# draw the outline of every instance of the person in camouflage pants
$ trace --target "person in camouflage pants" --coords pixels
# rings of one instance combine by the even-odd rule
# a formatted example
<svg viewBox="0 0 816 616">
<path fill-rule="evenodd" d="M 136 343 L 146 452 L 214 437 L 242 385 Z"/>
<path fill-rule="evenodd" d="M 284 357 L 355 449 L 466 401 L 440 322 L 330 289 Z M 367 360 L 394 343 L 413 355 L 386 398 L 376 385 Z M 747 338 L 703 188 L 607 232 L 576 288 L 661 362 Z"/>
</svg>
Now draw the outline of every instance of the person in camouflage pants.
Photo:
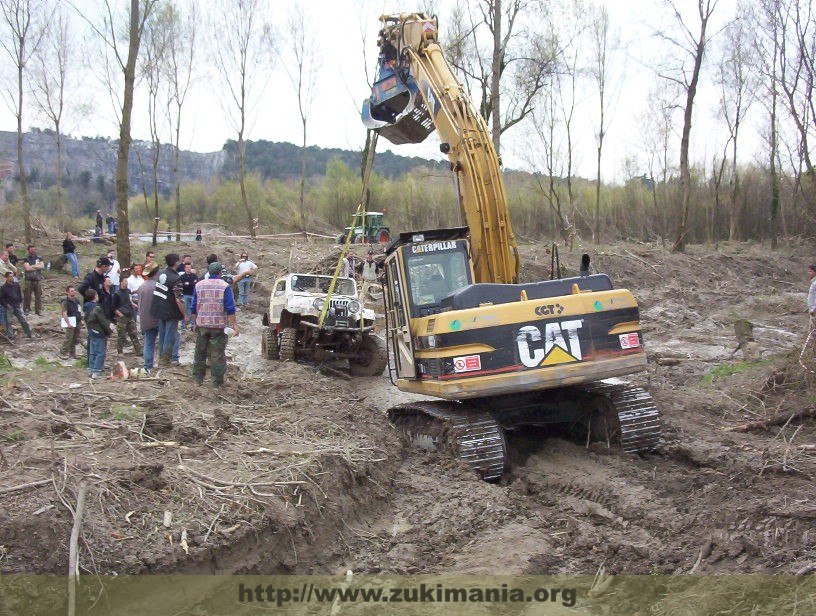
<svg viewBox="0 0 816 616">
<path fill-rule="evenodd" d="M 120 279 L 120 287 L 113 296 L 112 301 L 112 306 L 114 311 L 117 330 L 117 351 L 120 355 L 123 352 L 125 344 L 129 336 L 132 343 L 134 352 L 137 356 L 142 354 L 142 346 L 137 327 L 135 317 L 135 309 L 128 286 L 127 277 L 123 276 Z"/>
<path fill-rule="evenodd" d="M 238 336 L 238 328 L 234 295 L 230 286 L 221 277 L 223 267 L 218 261 L 210 264 L 208 269 L 210 277 L 199 281 L 195 287 L 191 309 L 194 326 L 198 329 L 192 368 L 193 381 L 197 384 L 202 384 L 206 371 L 207 360 L 209 359 L 211 381 L 215 387 L 223 385 L 227 366 L 226 351 L 228 336 L 226 329 L 230 326 L 234 331 L 234 335 Z"/>
</svg>

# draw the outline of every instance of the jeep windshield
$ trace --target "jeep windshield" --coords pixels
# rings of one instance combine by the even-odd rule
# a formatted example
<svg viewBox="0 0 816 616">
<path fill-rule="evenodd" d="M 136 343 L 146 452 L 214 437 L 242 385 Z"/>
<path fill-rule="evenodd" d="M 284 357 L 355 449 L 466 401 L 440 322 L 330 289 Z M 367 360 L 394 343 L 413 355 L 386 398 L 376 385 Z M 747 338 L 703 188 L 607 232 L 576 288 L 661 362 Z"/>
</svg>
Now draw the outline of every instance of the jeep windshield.
<svg viewBox="0 0 816 616">
<path fill-rule="evenodd" d="M 293 275 L 290 280 L 291 290 L 295 292 L 320 293 L 328 293 L 332 278 L 331 276 L 304 275 Z M 353 280 L 346 278 L 338 278 L 334 291 L 334 295 L 356 296 L 356 286 Z"/>
</svg>

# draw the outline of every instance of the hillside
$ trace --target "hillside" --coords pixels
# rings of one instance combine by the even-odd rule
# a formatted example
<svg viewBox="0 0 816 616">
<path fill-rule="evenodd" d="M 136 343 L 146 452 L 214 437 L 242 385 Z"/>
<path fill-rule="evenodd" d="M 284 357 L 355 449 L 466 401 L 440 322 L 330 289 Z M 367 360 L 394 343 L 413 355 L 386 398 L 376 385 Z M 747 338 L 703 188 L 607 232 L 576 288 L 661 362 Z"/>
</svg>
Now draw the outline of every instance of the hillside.
<svg viewBox="0 0 816 616">
<path fill-rule="evenodd" d="M 101 179 L 111 185 L 115 174 L 118 141 L 101 137 L 89 137 L 75 138 L 63 136 L 64 185 L 98 186 Z M 292 144 L 260 140 L 247 142 L 247 168 L 264 179 L 283 180 L 300 177 L 300 147 Z M 207 153 L 182 151 L 180 157 L 180 174 L 183 182 L 204 181 L 217 176 L 232 176 L 237 172 L 236 141 L 228 141 L 220 151 Z M 53 131 L 36 129 L 24 134 L 24 156 L 29 178 L 34 187 L 48 188 L 54 182 L 56 159 Z M 131 194 L 142 193 L 144 184 L 151 192 L 152 143 L 143 141 L 133 141 L 129 165 L 129 181 Z M 360 168 L 361 152 L 312 146 L 308 150 L 308 175 L 324 175 L 327 163 L 334 158 L 339 158 L 352 169 Z M 418 166 L 441 166 L 447 164 L 415 157 L 399 156 L 386 151 L 378 153 L 374 171 L 390 178 L 396 177 Z M 158 173 L 160 190 L 169 192 L 172 182 L 172 147 L 164 143 L 160 150 Z M 0 162 L 9 161 L 16 165 L 17 155 L 16 132 L 0 131 Z"/>
</svg>

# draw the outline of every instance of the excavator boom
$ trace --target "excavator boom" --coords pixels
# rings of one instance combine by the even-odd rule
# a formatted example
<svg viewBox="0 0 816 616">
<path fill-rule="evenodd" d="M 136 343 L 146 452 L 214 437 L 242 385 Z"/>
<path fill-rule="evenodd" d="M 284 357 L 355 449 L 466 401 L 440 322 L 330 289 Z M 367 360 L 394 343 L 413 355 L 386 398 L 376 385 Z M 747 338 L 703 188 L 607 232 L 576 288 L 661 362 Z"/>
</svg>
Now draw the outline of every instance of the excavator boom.
<svg viewBox="0 0 816 616">
<path fill-rule="evenodd" d="M 519 279 L 519 262 L 517 245 L 507 210 L 504 184 L 497 154 L 490 138 L 485 121 L 475 110 L 469 96 L 452 71 L 437 40 L 437 19 L 414 13 L 380 17 L 383 24 L 379 39 L 380 51 L 377 78 L 371 97 L 364 102 L 362 115 L 364 124 L 396 144 L 422 142 L 435 128 L 439 135 L 442 150 L 449 158 L 459 186 L 460 206 L 469 227 L 473 256 L 475 282 L 516 283 Z"/>
</svg>

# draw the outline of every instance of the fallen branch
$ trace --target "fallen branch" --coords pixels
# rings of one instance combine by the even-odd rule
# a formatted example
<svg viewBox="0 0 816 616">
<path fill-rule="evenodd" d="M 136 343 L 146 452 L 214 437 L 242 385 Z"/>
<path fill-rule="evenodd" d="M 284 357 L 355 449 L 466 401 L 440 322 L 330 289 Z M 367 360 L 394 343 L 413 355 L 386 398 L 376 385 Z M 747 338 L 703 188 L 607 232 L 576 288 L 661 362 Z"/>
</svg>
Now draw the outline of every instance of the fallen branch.
<svg viewBox="0 0 816 616">
<path fill-rule="evenodd" d="M 84 481 L 80 483 L 69 546 L 68 589 L 69 598 L 68 613 L 69 616 L 75 616 L 76 610 L 76 579 L 79 575 L 78 562 L 78 544 L 85 504 L 85 498 L 87 491 L 87 485 Z"/>
<path fill-rule="evenodd" d="M 816 408 L 804 409 L 806 410 L 788 412 L 776 415 L 768 419 L 750 422 L 736 426 L 730 426 L 723 428 L 724 431 L 731 432 L 747 432 L 755 430 L 766 430 L 772 426 L 783 425 L 795 419 L 811 418 L 816 417 Z"/>
<path fill-rule="evenodd" d="M 659 273 L 657 268 L 643 259 L 635 255 L 626 249 L 624 252 L 631 257 L 639 262 L 652 268 L 655 273 Z"/>
<path fill-rule="evenodd" d="M 52 478 L 27 483 L 9 487 L 5 488 L 0 488 L 0 494 L 5 494 L 28 489 L 42 485 L 52 483 Z"/>
</svg>

